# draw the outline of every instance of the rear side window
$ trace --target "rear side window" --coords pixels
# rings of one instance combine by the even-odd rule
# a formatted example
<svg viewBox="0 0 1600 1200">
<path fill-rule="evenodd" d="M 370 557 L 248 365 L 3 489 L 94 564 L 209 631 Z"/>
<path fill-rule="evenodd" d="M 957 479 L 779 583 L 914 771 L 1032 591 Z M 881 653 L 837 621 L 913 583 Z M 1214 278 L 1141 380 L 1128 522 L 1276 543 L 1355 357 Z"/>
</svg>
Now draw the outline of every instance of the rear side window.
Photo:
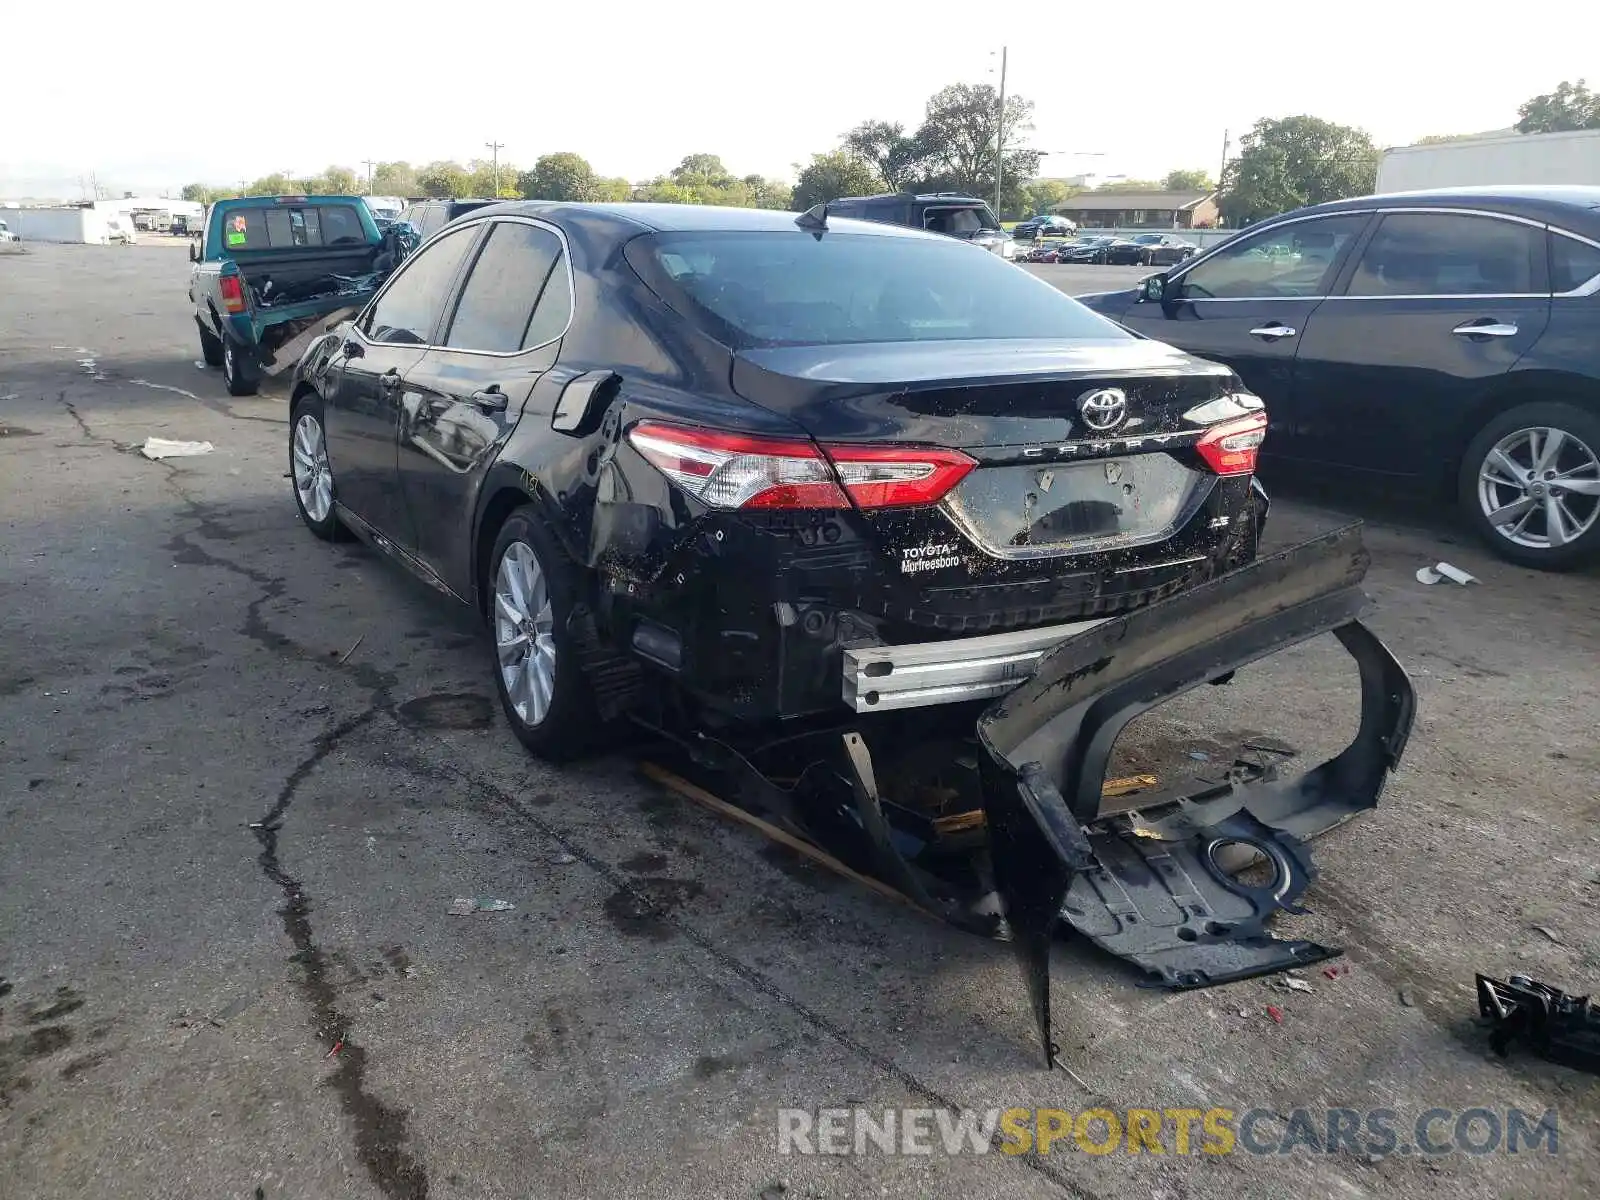
<svg viewBox="0 0 1600 1200">
<path fill-rule="evenodd" d="M 355 208 L 346 205 L 314 206 L 271 205 L 230 211 L 223 219 L 223 248 L 225 252 L 364 244 L 368 238 Z"/>
<path fill-rule="evenodd" d="M 1545 252 L 1543 231 L 1530 225 L 1485 216 L 1435 213 L 1392 213 L 1385 216 L 1363 253 L 1346 291 L 1351 296 L 1432 296 L 1502 294 L 1534 294 L 1542 292 L 1540 262 Z"/>
<path fill-rule="evenodd" d="M 624 252 L 640 276 L 677 311 L 723 343 L 736 347 L 988 339 L 1120 339 L 1130 335 L 1036 277 L 981 249 L 945 238 L 829 232 L 820 238 L 798 229 L 785 231 L 662 234 L 633 239 Z"/>
<path fill-rule="evenodd" d="M 403 269 L 378 298 L 366 320 L 365 332 L 373 341 L 424 346 L 442 312 L 458 270 L 477 233 L 476 228 L 467 227 L 453 231 L 408 259 Z"/>
<path fill-rule="evenodd" d="M 1600 247 L 1551 231 L 1550 238 L 1551 291 L 1561 293 L 1576 290 L 1600 274 Z"/>
<path fill-rule="evenodd" d="M 448 347 L 507 354 L 549 342 L 564 331 L 571 308 L 570 290 L 567 286 L 562 244 L 556 235 L 540 227 L 510 220 L 495 223 L 463 288 L 445 343 Z"/>
</svg>

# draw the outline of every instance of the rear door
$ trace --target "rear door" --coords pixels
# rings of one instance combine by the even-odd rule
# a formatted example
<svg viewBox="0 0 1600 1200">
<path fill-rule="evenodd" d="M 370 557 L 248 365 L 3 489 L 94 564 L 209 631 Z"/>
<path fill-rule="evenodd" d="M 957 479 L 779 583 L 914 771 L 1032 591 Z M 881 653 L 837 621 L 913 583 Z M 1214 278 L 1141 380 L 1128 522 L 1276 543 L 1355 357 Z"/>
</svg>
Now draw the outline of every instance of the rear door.
<svg viewBox="0 0 1600 1200">
<path fill-rule="evenodd" d="M 458 595 L 471 596 L 471 526 L 479 488 L 491 462 L 515 426 L 537 378 L 553 366 L 573 309 L 569 266 L 562 239 L 552 226 L 524 218 L 503 218 L 492 222 L 445 322 L 439 345 L 408 371 L 400 411 L 399 458 L 401 485 L 417 536 L 416 555 Z"/>
<path fill-rule="evenodd" d="M 409 549 L 416 540 L 397 485 L 396 443 L 405 376 L 424 357 L 477 230 L 454 231 L 408 259 L 391 278 L 355 325 L 329 366 L 330 394 L 325 397 L 325 431 L 339 502 L 386 537 Z"/>
<path fill-rule="evenodd" d="M 1166 297 L 1160 302 L 1142 301 L 1131 304 L 1119 319 L 1137 332 L 1233 367 L 1251 390 L 1267 401 L 1272 433 L 1266 445 L 1275 451 L 1279 426 L 1291 397 L 1295 357 L 1301 340 L 1371 216 L 1363 211 L 1289 220 L 1241 240 L 1171 275 Z"/>
<path fill-rule="evenodd" d="M 1454 455 L 1463 419 L 1534 344 L 1548 325 L 1551 300 L 1543 225 L 1518 218 L 1477 212 L 1404 210 L 1384 213 L 1347 272 L 1345 285 L 1321 307 L 1300 340 L 1294 388 L 1281 437 L 1275 412 L 1273 451 L 1310 461 L 1352 466 L 1405 476 L 1433 474 Z"/>
</svg>

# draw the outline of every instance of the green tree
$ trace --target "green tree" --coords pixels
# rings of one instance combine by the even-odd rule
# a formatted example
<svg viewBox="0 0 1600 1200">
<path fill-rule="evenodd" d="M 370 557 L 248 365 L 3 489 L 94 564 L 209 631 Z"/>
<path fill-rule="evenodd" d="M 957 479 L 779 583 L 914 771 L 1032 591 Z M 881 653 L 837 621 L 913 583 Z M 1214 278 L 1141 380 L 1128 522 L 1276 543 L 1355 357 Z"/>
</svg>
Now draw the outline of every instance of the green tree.
<svg viewBox="0 0 1600 1200">
<path fill-rule="evenodd" d="M 793 186 L 778 180 L 767 179 L 757 174 L 752 174 L 744 177 L 741 182 L 746 194 L 746 202 L 750 207 L 778 210 L 787 210 L 792 204 Z"/>
<path fill-rule="evenodd" d="M 248 184 L 243 194 L 247 196 L 270 196 L 298 194 L 303 190 L 301 186 L 302 181 L 292 178 L 286 172 L 277 172 L 258 179 Z"/>
<path fill-rule="evenodd" d="M 209 204 L 221 198 L 233 195 L 233 190 L 199 183 L 191 183 L 183 187 L 181 191 L 181 198 L 186 201 L 204 204 Z"/>
<path fill-rule="evenodd" d="M 409 197 L 418 195 L 420 190 L 416 173 L 408 161 L 378 162 L 371 172 L 371 194 L 378 195 Z"/>
<path fill-rule="evenodd" d="M 1519 120 L 1516 125 L 1517 132 L 1527 134 L 1560 132 L 1600 128 L 1600 97 L 1586 86 L 1585 80 L 1580 78 L 1576 83 L 1562 81 L 1554 92 L 1535 96 L 1519 107 Z"/>
<path fill-rule="evenodd" d="M 1163 189 L 1170 191 L 1212 191 L 1216 184 L 1204 169 L 1175 169 L 1167 173 L 1162 182 Z"/>
<path fill-rule="evenodd" d="M 1368 193 L 1374 188 L 1380 152 L 1366 132 L 1301 114 L 1281 119 L 1262 119 L 1241 139 L 1239 156 L 1226 164 L 1219 203 L 1224 219 L 1234 227 L 1296 208 Z"/>
<path fill-rule="evenodd" d="M 697 153 L 685 156 L 678 166 L 670 173 L 673 180 L 686 186 L 692 187 L 709 185 L 715 187 L 726 186 L 733 178 L 718 155 Z"/>
<path fill-rule="evenodd" d="M 633 197 L 634 187 L 627 179 L 619 177 L 605 177 L 594 180 L 592 199 L 598 202 L 616 203 L 629 201 Z"/>
<path fill-rule="evenodd" d="M 922 152 L 919 186 L 949 188 L 992 197 L 994 190 L 994 167 L 998 97 L 994 88 L 986 84 L 954 84 L 940 90 L 928 100 L 923 124 L 915 137 Z M 1032 129 L 1033 102 L 1015 94 L 1006 99 L 1002 156 L 1005 176 L 1017 185 L 1038 175 L 1039 153 L 1018 147 L 1020 136 Z M 1010 207 L 1003 197 L 1002 208 Z"/>
<path fill-rule="evenodd" d="M 843 148 L 870 164 L 891 190 L 899 190 L 914 178 L 926 155 L 917 137 L 906 134 L 902 123 L 869 119 L 854 128 L 843 136 Z"/>
<path fill-rule="evenodd" d="M 471 193 L 471 179 L 465 168 L 453 161 L 435 161 L 418 170 L 416 182 L 423 195 L 434 198 L 465 198 Z"/>
<path fill-rule="evenodd" d="M 1059 205 L 1082 190 L 1055 179 L 1041 179 L 1030 181 L 1022 185 L 1023 205 L 1031 215 L 1049 214 Z"/>
<path fill-rule="evenodd" d="M 796 163 L 798 178 L 791 197 L 791 206 L 798 211 L 803 211 L 819 203 L 844 197 L 870 194 L 883 190 L 884 184 L 869 163 L 851 152 L 843 149 L 813 156 L 811 163 L 802 168 Z"/>
<path fill-rule="evenodd" d="M 468 195 L 481 198 L 521 198 L 518 181 L 522 173 L 512 164 L 503 160 L 496 165 L 492 159 L 473 159 L 467 165 L 466 170 L 468 177 Z"/>
<path fill-rule="evenodd" d="M 1094 190 L 1118 193 L 1127 192 L 1155 191 L 1162 190 L 1163 185 L 1155 180 L 1122 178 L 1098 184 Z"/>
<path fill-rule="evenodd" d="M 591 166 L 584 158 L 573 152 L 556 152 L 541 156 L 530 170 L 522 172 L 516 180 L 519 192 L 524 198 L 575 202 L 590 201 L 598 198 L 598 182 Z"/>
</svg>

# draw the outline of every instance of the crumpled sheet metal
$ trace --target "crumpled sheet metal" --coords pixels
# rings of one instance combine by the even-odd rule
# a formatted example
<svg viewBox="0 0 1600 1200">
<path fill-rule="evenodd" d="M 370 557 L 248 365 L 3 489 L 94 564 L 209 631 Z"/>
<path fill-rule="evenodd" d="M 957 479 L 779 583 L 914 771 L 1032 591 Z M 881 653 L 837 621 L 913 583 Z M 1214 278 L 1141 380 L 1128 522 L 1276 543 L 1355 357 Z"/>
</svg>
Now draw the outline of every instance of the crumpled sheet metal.
<svg viewBox="0 0 1600 1200">
<path fill-rule="evenodd" d="M 1375 805 L 1403 751 L 1415 716 L 1415 691 L 1397 660 L 1357 618 L 1368 602 L 1359 585 L 1369 563 L 1356 525 L 1269 557 L 1072 638 L 1047 655 L 1031 679 L 993 704 L 978 723 L 993 868 L 1012 936 L 1021 956 L 1050 1062 L 1048 950 L 1060 921 L 1136 966 L 1157 986 L 1200 987 L 1275 971 L 1338 954 L 1338 948 L 1273 938 L 1264 923 L 1281 908 L 1293 912 L 1315 873 L 1304 841 Z M 1351 744 L 1335 757 L 1292 779 L 1268 769 L 1255 778 L 1200 781 L 1183 793 L 1162 793 L 1137 813 L 1100 818 L 1101 793 L 1115 739 L 1133 718 L 1195 687 L 1223 680 L 1240 667 L 1330 631 L 1355 659 L 1361 679 L 1361 725 Z M 1241 883 L 1233 873 L 1257 854 L 1267 862 L 1271 878 L 1257 887 Z"/>
</svg>

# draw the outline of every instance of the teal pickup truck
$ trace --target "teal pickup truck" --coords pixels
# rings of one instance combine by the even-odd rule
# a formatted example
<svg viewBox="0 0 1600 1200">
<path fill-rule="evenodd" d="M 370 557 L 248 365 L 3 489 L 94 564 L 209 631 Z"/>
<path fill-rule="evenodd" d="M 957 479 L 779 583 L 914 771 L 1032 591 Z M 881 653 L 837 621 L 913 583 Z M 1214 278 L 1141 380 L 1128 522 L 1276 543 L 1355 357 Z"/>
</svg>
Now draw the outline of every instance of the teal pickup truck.
<svg viewBox="0 0 1600 1200">
<path fill-rule="evenodd" d="M 233 396 L 256 393 L 263 377 L 293 365 L 293 349 L 303 333 L 316 333 L 334 312 L 364 305 L 401 256 L 396 237 L 382 235 L 363 199 L 348 196 L 279 196 L 221 200 L 210 206 L 202 237 L 191 249 L 192 272 L 189 290 L 205 363 L 223 368 L 227 388 Z"/>
</svg>

